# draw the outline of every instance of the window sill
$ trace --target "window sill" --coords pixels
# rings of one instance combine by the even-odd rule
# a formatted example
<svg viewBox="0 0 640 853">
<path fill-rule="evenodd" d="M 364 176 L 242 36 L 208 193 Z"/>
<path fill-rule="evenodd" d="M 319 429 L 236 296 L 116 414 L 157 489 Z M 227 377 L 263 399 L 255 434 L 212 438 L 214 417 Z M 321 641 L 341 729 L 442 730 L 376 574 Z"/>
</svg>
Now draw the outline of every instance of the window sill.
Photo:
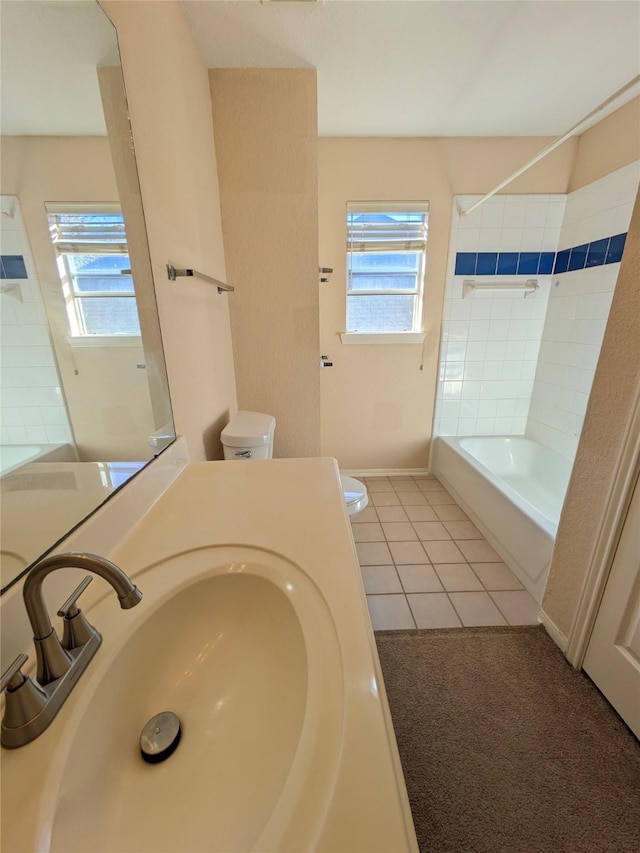
<svg viewBox="0 0 640 853">
<path fill-rule="evenodd" d="M 142 340 L 140 335 L 87 335 L 85 336 L 68 336 L 66 339 L 72 348 L 95 347 L 136 347 L 142 345 Z"/>
<path fill-rule="evenodd" d="M 423 344 L 426 335 L 425 332 L 359 332 L 345 333 L 340 334 L 341 342 L 346 345 L 359 344 Z"/>
</svg>

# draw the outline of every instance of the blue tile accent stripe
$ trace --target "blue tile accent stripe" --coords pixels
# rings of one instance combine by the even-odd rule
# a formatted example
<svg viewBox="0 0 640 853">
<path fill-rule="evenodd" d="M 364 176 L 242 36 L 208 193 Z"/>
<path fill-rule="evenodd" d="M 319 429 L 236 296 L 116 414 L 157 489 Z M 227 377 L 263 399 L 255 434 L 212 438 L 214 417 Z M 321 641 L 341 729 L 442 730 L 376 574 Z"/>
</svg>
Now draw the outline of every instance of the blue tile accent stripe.
<svg viewBox="0 0 640 853">
<path fill-rule="evenodd" d="M 618 262 L 621 260 L 626 240 L 627 233 L 616 235 L 610 238 L 609 245 L 606 255 L 605 264 L 609 264 Z"/>
<path fill-rule="evenodd" d="M 557 274 L 591 267 L 620 262 L 624 248 L 627 234 L 623 233 L 556 252 L 500 252 L 456 253 L 455 275 L 474 276 L 515 275 L 524 275 L 528 276 Z"/>
<path fill-rule="evenodd" d="M 0 279 L 27 279 L 28 275 L 26 269 L 23 256 L 19 255 L 0 255 Z"/>
</svg>

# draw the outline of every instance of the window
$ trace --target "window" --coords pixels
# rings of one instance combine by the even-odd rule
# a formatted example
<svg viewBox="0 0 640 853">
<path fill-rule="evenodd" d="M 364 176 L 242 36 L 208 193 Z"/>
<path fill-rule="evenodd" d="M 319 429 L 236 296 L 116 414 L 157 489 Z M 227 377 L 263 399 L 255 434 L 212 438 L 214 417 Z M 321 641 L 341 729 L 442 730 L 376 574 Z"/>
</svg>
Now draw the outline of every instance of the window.
<svg viewBox="0 0 640 853">
<path fill-rule="evenodd" d="M 57 254 L 59 273 L 68 314 L 72 337 L 140 335 L 140 327 L 122 214 L 116 205 L 47 205 L 51 238 Z"/>
<path fill-rule="evenodd" d="M 418 332 L 421 328 L 423 282 L 425 273 L 428 218 L 428 202 L 412 203 L 347 203 L 347 249 L 348 263 L 347 286 L 347 332 L 362 333 L 399 333 Z"/>
</svg>

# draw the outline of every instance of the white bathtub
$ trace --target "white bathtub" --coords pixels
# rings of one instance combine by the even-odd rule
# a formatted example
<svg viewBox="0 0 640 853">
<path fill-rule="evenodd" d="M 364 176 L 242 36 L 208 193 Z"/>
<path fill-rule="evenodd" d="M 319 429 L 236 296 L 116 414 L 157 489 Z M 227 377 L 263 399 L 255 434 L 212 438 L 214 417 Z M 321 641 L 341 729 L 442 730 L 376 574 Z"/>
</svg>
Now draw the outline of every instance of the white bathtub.
<svg viewBox="0 0 640 853">
<path fill-rule="evenodd" d="M 10 473 L 28 463 L 38 461 L 42 462 L 77 461 L 77 455 L 70 444 L 49 444 L 37 445 L 0 445 L 0 476 Z"/>
<path fill-rule="evenodd" d="M 536 600 L 540 602 L 545 586 L 558 523 L 571 471 L 571 462 L 556 452 L 529 439 L 519 436 L 450 437 L 435 438 L 432 457 L 431 470 L 441 481 Z"/>
</svg>

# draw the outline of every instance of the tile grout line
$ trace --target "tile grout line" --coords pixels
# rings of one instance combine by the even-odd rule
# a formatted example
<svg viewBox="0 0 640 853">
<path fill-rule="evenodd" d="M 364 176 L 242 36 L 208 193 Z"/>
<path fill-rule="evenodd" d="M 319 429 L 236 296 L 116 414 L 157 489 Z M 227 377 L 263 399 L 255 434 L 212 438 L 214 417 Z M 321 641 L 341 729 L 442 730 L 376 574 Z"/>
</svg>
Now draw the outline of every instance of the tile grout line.
<svg viewBox="0 0 640 853">
<path fill-rule="evenodd" d="M 503 616 L 507 622 L 510 626 L 512 623 L 508 616 L 503 612 L 498 603 L 493 596 L 490 591 L 488 591 L 491 598 L 495 605 Z M 521 591 L 523 590 L 510 590 L 513 591 Z M 510 591 L 508 590 L 502 590 L 505 591 Z M 526 588 L 524 591 L 527 591 Z"/>
<path fill-rule="evenodd" d="M 471 626 L 466 626 L 459 611 L 457 609 L 453 601 L 450 596 L 448 591 L 446 591 L 447 597 L 462 627 L 469 627 Z"/>
<path fill-rule="evenodd" d="M 470 561 L 458 545 L 458 541 L 488 542 L 482 534 L 479 539 L 469 540 L 456 540 L 446 526 L 446 522 L 437 515 L 435 506 L 446 506 L 442 504 L 431 504 L 423 491 L 412 475 L 405 478 L 383 478 L 391 485 L 392 489 L 383 493 L 388 494 L 395 494 L 400 502 L 399 492 L 402 492 L 401 484 L 410 482 L 417 486 L 417 490 L 405 490 L 404 494 L 415 494 L 420 496 L 424 503 L 406 504 L 402 503 L 389 505 L 382 504 L 381 507 L 390 506 L 397 507 L 403 511 L 406 520 L 399 522 L 384 522 L 379 518 L 378 507 L 372 500 L 372 506 L 376 517 L 384 538 L 380 540 L 371 540 L 385 544 L 390 554 L 395 575 L 400 585 L 401 592 L 381 593 L 365 593 L 368 595 L 403 595 L 416 630 L 417 624 L 416 618 L 408 598 L 408 594 L 427 595 L 445 594 L 456 616 L 463 627 L 474 627 L 465 624 L 451 596 L 450 592 L 482 592 L 487 595 L 495 608 L 508 625 L 512 624 L 480 577 L 473 568 Z M 398 565 L 415 565 L 413 564 L 397 564 L 390 547 L 390 543 L 408 542 L 421 544 L 427 562 L 418 564 L 431 568 L 443 588 L 441 591 L 431 591 L 415 593 L 408 593 L 404 586 L 401 575 L 398 569 Z M 443 563 L 442 565 L 457 565 L 461 564 L 467 567 L 480 584 L 482 590 L 447 590 L 424 545 L 425 542 L 437 542 L 452 542 L 462 555 L 463 560 L 455 563 Z M 406 510 L 408 506 L 420 506 L 429 508 L 437 518 L 437 522 L 443 526 L 450 538 L 442 540 L 421 540 L 413 524 L 425 522 L 414 521 L 408 517 Z M 416 538 L 405 540 L 388 540 L 383 524 L 408 523 Z M 430 482 L 437 481 L 441 488 L 430 491 L 444 491 L 451 499 L 451 495 L 434 476 L 427 478 Z M 450 505 L 461 509 L 454 500 Z M 517 589 L 508 591 L 522 591 L 522 589 Z M 499 562 L 505 563 L 500 558 Z"/>
<path fill-rule="evenodd" d="M 495 600 L 490 591 L 487 591 L 492 601 L 507 623 L 508 625 L 512 624 L 510 620 L 507 616 L 501 609 L 497 602 Z"/>
</svg>

